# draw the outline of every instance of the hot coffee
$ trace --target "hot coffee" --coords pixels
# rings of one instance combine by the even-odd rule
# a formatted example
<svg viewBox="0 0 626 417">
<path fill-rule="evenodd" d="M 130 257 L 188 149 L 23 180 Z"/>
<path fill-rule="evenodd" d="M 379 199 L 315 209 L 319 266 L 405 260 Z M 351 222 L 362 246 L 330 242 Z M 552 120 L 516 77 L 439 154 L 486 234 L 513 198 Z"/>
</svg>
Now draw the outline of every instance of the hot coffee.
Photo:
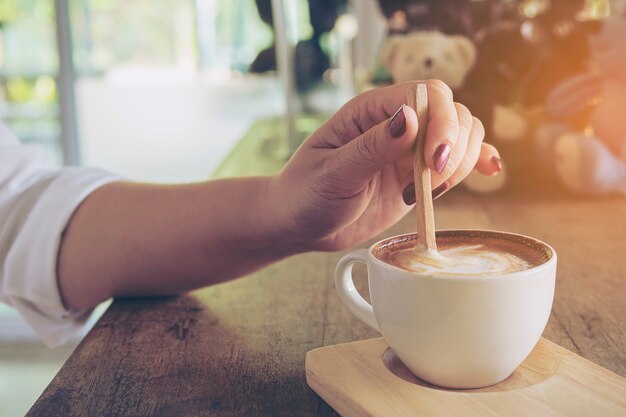
<svg viewBox="0 0 626 417">
<path fill-rule="evenodd" d="M 394 266 L 409 271 L 432 276 L 482 276 L 506 274 L 526 270 L 545 263 L 552 255 L 543 246 L 533 239 L 516 235 L 506 235 L 480 231 L 443 231 L 438 233 L 436 237 L 438 252 L 420 252 L 415 250 L 415 235 L 409 235 L 388 240 L 381 243 L 374 248 L 372 252 L 377 259 Z"/>
<path fill-rule="evenodd" d="M 530 237 L 495 231 L 459 230 L 436 232 L 437 244 L 445 259 L 433 261 L 411 258 L 417 241 L 414 234 L 391 237 L 374 244 L 367 251 L 360 249 L 347 254 L 338 261 L 335 276 L 335 284 L 340 298 L 355 315 L 382 335 L 398 357 L 418 378 L 433 384 L 450 388 L 479 388 L 495 384 L 506 379 L 529 354 L 541 336 L 549 317 L 554 294 L 557 262 L 556 252 L 548 245 Z M 352 274 L 355 263 L 367 264 L 370 304 L 356 290 Z"/>
</svg>

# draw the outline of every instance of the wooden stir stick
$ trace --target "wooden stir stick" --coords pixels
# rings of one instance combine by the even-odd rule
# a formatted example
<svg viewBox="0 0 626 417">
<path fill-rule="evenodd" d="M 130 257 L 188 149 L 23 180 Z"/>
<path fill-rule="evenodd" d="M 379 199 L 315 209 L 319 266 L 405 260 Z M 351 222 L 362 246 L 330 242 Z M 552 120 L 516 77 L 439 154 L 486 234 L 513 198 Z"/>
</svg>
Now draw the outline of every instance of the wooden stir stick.
<svg viewBox="0 0 626 417">
<path fill-rule="evenodd" d="M 414 175 L 415 195 L 416 201 L 415 205 L 417 218 L 417 230 L 416 250 L 421 251 L 437 251 L 435 236 L 435 230 L 432 195 L 430 170 L 426 165 L 424 158 L 424 149 L 428 120 L 428 102 L 427 89 L 426 85 L 422 83 L 410 88 L 407 94 L 407 105 L 415 110 L 418 118 L 418 129 L 417 138 L 414 150 Z"/>
</svg>

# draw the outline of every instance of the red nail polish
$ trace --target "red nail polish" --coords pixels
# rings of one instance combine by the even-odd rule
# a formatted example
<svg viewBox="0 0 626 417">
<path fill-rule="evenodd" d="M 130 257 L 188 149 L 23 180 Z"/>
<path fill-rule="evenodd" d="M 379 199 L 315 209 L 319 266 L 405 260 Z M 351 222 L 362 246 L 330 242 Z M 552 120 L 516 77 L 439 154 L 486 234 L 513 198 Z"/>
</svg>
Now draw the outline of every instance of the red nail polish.
<svg viewBox="0 0 626 417">
<path fill-rule="evenodd" d="M 440 185 L 433 190 L 432 193 L 432 198 L 435 199 L 441 195 L 443 193 L 449 188 L 449 183 L 446 181 Z"/>
<path fill-rule="evenodd" d="M 390 120 L 388 128 L 390 134 L 393 138 L 397 138 L 401 137 L 404 133 L 406 129 L 406 120 L 403 108 L 405 106 L 401 106 L 394 114 Z"/>
<path fill-rule="evenodd" d="M 441 174 L 443 171 L 448 161 L 450 154 L 451 148 L 449 144 L 445 143 L 437 147 L 433 156 L 435 169 L 437 173 Z"/>
<path fill-rule="evenodd" d="M 493 157 L 492 155 L 491 161 L 494 166 L 498 168 L 497 169 L 496 173 L 500 172 L 502 169 L 502 165 L 501 158 L 498 158 L 500 157 L 494 155 Z"/>
<path fill-rule="evenodd" d="M 416 202 L 415 187 L 414 183 L 411 183 L 404 189 L 402 197 L 406 205 L 411 205 L 415 203 Z"/>
</svg>

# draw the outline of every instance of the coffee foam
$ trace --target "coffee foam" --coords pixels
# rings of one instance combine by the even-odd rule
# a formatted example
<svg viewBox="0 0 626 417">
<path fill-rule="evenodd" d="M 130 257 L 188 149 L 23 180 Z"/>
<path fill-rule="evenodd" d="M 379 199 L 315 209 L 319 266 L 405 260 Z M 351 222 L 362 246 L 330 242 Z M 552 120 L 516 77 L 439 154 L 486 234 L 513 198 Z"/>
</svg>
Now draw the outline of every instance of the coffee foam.
<svg viewBox="0 0 626 417">
<path fill-rule="evenodd" d="M 510 253 L 495 252 L 491 251 L 483 245 L 465 245 L 434 252 L 417 252 L 413 249 L 407 249 L 391 252 L 383 261 L 413 272 L 423 273 L 427 275 L 488 275 L 509 273 L 531 268 L 528 262 Z"/>
<path fill-rule="evenodd" d="M 414 272 L 434 276 L 478 276 L 506 274 L 528 269 L 546 262 L 550 257 L 549 249 L 537 241 L 521 236 L 479 231 L 446 231 L 437 233 L 437 243 L 439 251 L 415 251 L 415 236 L 410 235 L 400 239 L 386 241 L 374 248 L 374 253 L 377 258 L 386 263 Z"/>
</svg>

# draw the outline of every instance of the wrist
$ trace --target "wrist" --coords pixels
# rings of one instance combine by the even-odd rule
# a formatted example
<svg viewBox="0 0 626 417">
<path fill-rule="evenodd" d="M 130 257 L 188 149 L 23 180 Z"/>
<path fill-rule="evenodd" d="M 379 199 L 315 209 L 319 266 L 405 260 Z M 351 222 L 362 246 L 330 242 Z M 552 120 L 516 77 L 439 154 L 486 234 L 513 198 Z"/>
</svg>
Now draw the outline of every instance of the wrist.
<svg viewBox="0 0 626 417">
<path fill-rule="evenodd" d="M 255 177 L 251 185 L 248 204 L 244 206 L 246 211 L 250 212 L 248 229 L 249 235 L 242 240 L 247 244 L 245 249 L 255 253 L 260 257 L 279 259 L 292 255 L 304 252 L 307 250 L 295 223 L 289 213 L 289 204 L 284 198 L 285 194 L 284 189 L 278 176 L 266 176 L 264 177 Z"/>
</svg>

